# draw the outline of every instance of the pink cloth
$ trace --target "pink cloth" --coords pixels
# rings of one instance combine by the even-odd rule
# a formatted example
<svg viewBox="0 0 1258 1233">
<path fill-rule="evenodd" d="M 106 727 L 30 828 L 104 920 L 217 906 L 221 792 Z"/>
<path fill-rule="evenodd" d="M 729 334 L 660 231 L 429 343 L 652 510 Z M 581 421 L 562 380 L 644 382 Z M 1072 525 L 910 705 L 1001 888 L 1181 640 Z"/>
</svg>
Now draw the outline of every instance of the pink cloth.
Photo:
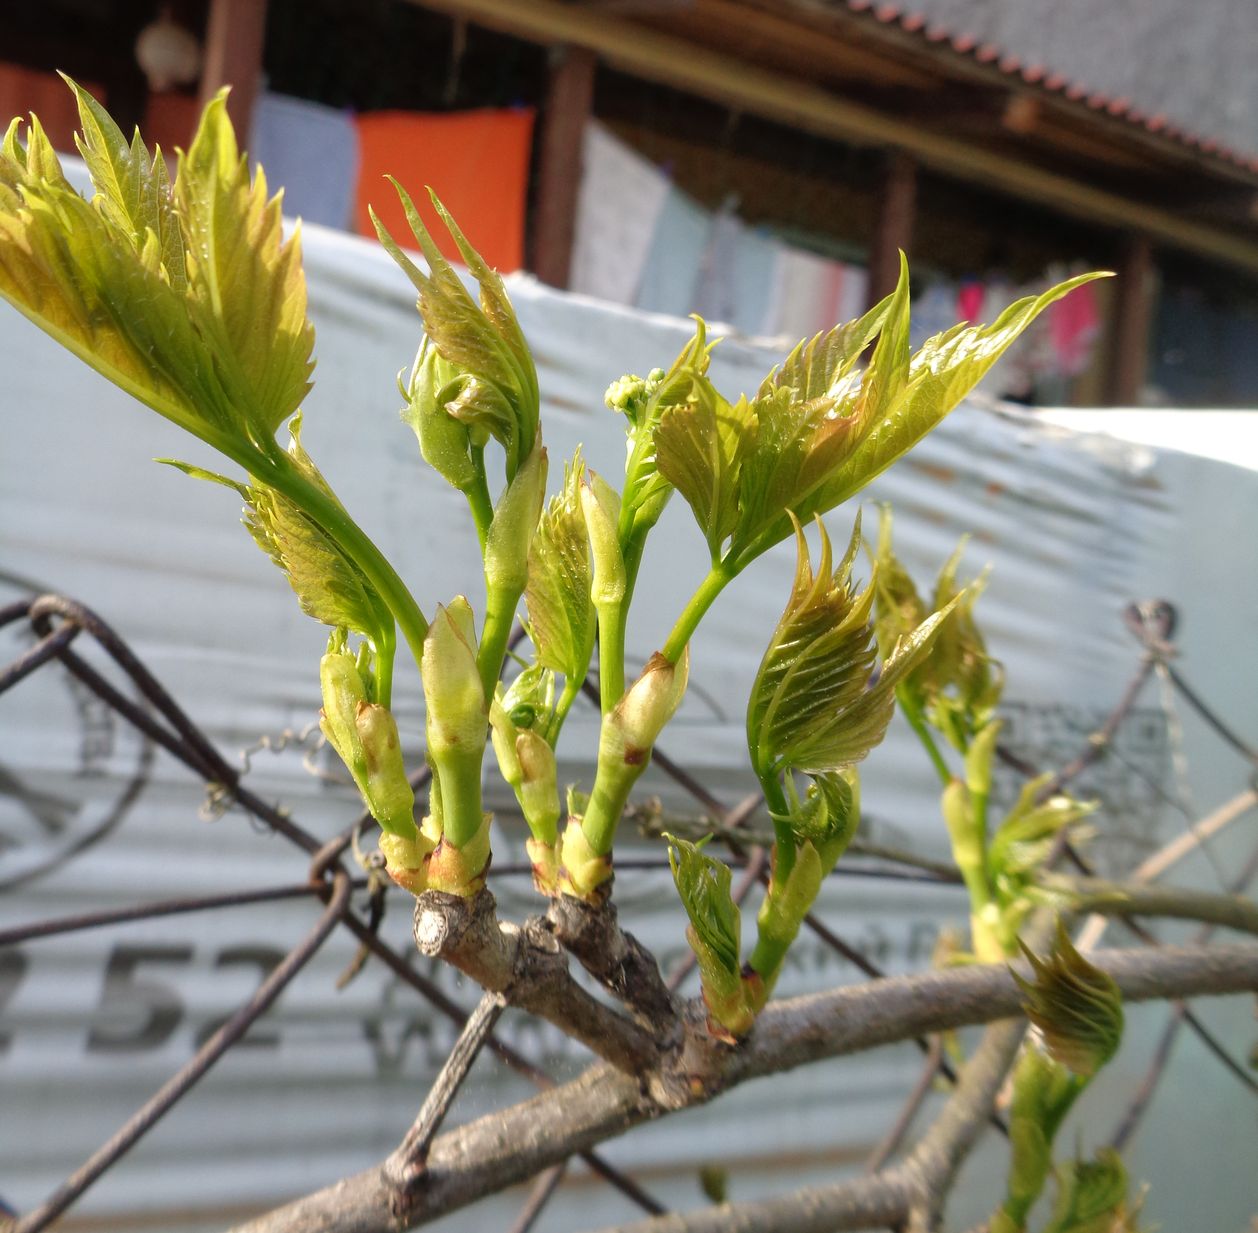
<svg viewBox="0 0 1258 1233">
<path fill-rule="evenodd" d="M 1100 316 L 1093 287 L 1089 284 L 1082 284 L 1053 305 L 1049 309 L 1049 331 L 1059 370 L 1069 376 L 1078 376 L 1088 368 L 1093 345 L 1100 331 Z"/>
</svg>

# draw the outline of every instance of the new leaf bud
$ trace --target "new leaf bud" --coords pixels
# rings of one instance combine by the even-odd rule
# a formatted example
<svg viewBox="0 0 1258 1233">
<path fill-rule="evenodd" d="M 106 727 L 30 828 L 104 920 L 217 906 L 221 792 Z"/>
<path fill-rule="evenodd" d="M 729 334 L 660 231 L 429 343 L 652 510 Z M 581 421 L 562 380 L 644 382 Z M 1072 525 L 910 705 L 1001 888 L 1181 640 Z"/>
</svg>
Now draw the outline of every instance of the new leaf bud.
<svg viewBox="0 0 1258 1233">
<path fill-rule="evenodd" d="M 519 597 L 527 583 L 529 549 L 540 519 L 544 500 L 547 475 L 547 452 L 541 444 L 539 439 L 527 458 L 505 489 L 496 506 L 486 540 L 484 561 L 486 582 L 490 589 Z"/>
<path fill-rule="evenodd" d="M 619 539 L 620 498 L 613 488 L 594 472 L 588 471 L 580 489 L 582 508 L 593 555 L 593 572 L 591 586 L 591 599 L 597 608 L 620 603 L 626 591 L 626 569 Z"/>
</svg>

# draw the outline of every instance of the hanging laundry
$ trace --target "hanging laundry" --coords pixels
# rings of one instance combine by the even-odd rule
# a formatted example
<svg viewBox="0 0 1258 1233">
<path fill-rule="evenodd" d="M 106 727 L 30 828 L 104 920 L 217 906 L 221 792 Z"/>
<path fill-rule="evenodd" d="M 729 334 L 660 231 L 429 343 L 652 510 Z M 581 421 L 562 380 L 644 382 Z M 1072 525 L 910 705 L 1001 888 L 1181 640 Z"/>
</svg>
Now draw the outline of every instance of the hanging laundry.
<svg viewBox="0 0 1258 1233">
<path fill-rule="evenodd" d="M 632 302 L 644 310 L 682 317 L 700 311 L 699 292 L 700 270 L 712 229 L 712 215 L 679 190 L 670 188 L 658 216 L 639 279 L 636 297 Z"/>
<path fill-rule="evenodd" d="M 962 282 L 957 290 L 956 311 L 957 319 L 977 324 L 981 319 L 985 291 L 983 283 L 977 280 L 970 279 Z"/>
<path fill-rule="evenodd" d="M 844 269 L 840 263 L 794 247 L 783 246 L 777 256 L 768 326 L 771 333 L 797 339 L 807 338 L 822 330 L 828 330 L 838 322 Z"/>
<path fill-rule="evenodd" d="M 671 190 L 665 174 L 599 124 L 590 121 L 583 133 L 581 175 L 570 277 L 570 290 L 623 304 L 634 304 L 637 297 L 656 229 Z M 703 244 L 695 254 L 696 264 Z"/>
<path fill-rule="evenodd" d="M 284 188 L 283 206 L 285 214 L 302 217 L 305 221 L 344 230 L 352 226 L 359 167 L 358 131 L 350 113 L 286 95 L 264 92 L 255 101 L 248 150 L 250 162 L 264 166 L 270 191 Z"/>
<path fill-rule="evenodd" d="M 1100 333 L 1100 318 L 1095 291 L 1091 284 L 1083 284 L 1052 305 L 1048 313 L 1048 331 L 1055 354 L 1056 366 L 1061 373 L 1073 377 L 1084 373 L 1090 365 L 1094 345 Z"/>
<path fill-rule="evenodd" d="M 471 243 L 492 267 L 507 273 L 523 266 L 526 198 L 534 112 L 528 108 L 504 110 L 488 109 L 449 113 L 385 111 L 362 114 L 356 118 L 360 158 L 355 217 L 357 231 L 368 236 L 376 234 L 367 210 L 370 204 L 390 232 L 404 247 L 414 245 L 401 203 L 384 177 L 391 174 L 407 189 L 446 258 L 461 262 L 458 251 L 430 204 L 425 186 L 432 186 Z"/>
<path fill-rule="evenodd" d="M 736 255 L 741 236 L 745 228 L 735 211 L 737 202 L 735 197 L 729 196 L 711 219 L 698 267 L 698 275 L 693 293 L 692 310 L 710 322 L 732 323 L 737 301 L 736 274 Z"/>
<path fill-rule="evenodd" d="M 958 290 L 956 284 L 943 280 L 930 282 L 921 294 L 911 300 L 910 343 L 914 349 L 920 348 L 928 339 L 949 329 L 957 322 Z"/>
<path fill-rule="evenodd" d="M 734 305 L 730 322 L 746 335 L 761 335 L 771 333 L 771 325 L 768 319 L 774 279 L 781 243 L 770 235 L 744 227 L 739 234 L 733 262 Z"/>
<path fill-rule="evenodd" d="M 867 268 L 847 263 L 842 263 L 842 274 L 835 318 L 835 323 L 844 323 L 857 319 L 863 315 L 869 307 L 869 281 Z"/>
<path fill-rule="evenodd" d="M 10 117 L 19 116 L 26 120 L 31 112 L 35 113 L 55 150 L 71 154 L 78 153 L 72 136 L 78 128 L 78 110 L 74 95 L 56 73 L 40 71 L 0 61 L 0 113 L 7 122 Z M 80 81 L 80 85 L 103 104 L 106 100 L 105 89 L 96 83 Z"/>
</svg>

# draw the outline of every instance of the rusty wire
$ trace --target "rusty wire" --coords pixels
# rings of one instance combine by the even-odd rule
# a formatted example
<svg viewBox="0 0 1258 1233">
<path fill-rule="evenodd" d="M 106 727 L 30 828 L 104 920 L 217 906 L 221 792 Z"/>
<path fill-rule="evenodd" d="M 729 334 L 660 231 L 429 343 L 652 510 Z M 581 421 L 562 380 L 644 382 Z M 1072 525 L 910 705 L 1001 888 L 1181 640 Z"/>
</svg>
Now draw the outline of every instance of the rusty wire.
<svg viewBox="0 0 1258 1233">
<path fill-rule="evenodd" d="M 51 1196 L 13 1226 L 14 1233 L 39 1233 L 131 1148 L 240 1039 L 312 957 L 339 923 L 357 937 L 364 952 L 374 956 L 461 1030 L 470 1014 L 377 935 L 378 919 L 364 922 L 351 908 L 351 893 L 365 884 L 350 877 L 341 862 L 357 831 L 372 820 L 365 813 L 324 844 L 280 809 L 257 796 L 118 635 L 89 608 L 61 596 L 46 595 L 0 607 L 0 627 L 26 618 L 38 640 L 0 670 L 0 694 L 52 661 L 58 661 L 107 705 L 205 781 L 207 788 L 289 840 L 310 857 L 308 881 L 209 896 L 173 899 L 33 923 L 0 932 L 0 946 L 68 932 L 182 913 L 318 896 L 326 905 L 318 921 L 257 990 L 148 1101 Z M 1174 621 L 1169 606 L 1143 612 L 1133 606 L 1127 620 L 1146 650 L 1140 666 L 1114 712 L 1076 758 L 1061 768 L 1050 785 L 1056 791 L 1104 754 L 1155 665 L 1172 653 L 1169 640 Z M 654 762 L 729 831 L 744 826 L 761 806 L 757 793 L 729 809 L 682 766 L 657 749 Z M 658 1201 L 591 1149 L 578 1154 L 590 1168 L 650 1214 L 664 1211 Z M 79 635 L 87 634 L 112 660 L 138 696 L 129 698 L 71 647 Z M 734 862 L 746 866 L 735 893 L 740 901 L 767 876 L 767 852 L 761 845 L 740 849 L 736 841 L 730 846 Z M 543 1172 L 516 1223 L 517 1230 L 531 1228 L 558 1187 L 567 1162 Z M 879 968 L 813 916 L 806 923 L 822 942 L 873 978 L 882 974 Z M 484 1042 L 502 1061 L 543 1088 L 556 1081 L 487 1031 Z M 1254 760 L 1252 748 L 1228 729 L 1173 672 L 1172 679 L 1189 701 L 1237 751 Z M 927 874 L 896 874 L 885 866 L 852 870 L 857 877 L 901 876 L 917 881 L 939 881 Z M 1173 1012 L 1175 1020 L 1198 1028 L 1208 1047 L 1219 1048 L 1189 1012 Z M 618 869 L 663 868 L 662 861 L 629 859 L 618 862 Z M 694 965 L 684 960 L 670 975 L 670 986 L 678 988 Z M 423 788 L 431 774 L 426 767 L 413 777 L 415 788 Z M 522 871 L 505 864 L 495 871 L 498 876 Z M 938 1070 L 944 1079 L 955 1079 L 945 1061 Z M 919 1045 L 938 1056 L 925 1039 Z"/>
</svg>

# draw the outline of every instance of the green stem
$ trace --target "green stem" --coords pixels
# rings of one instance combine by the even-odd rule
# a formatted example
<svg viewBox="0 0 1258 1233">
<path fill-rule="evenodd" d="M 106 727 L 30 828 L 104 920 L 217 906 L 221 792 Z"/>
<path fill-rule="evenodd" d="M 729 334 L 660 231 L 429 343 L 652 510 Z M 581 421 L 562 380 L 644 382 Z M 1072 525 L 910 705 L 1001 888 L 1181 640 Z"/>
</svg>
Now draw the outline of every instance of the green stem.
<svg viewBox="0 0 1258 1233">
<path fill-rule="evenodd" d="M 476 529 L 480 548 L 483 556 L 486 546 L 488 533 L 493 519 L 493 506 L 489 491 L 484 465 L 484 448 L 473 448 L 471 457 L 475 473 L 475 480 L 464 492 L 470 508 Z"/>
<path fill-rule="evenodd" d="M 565 684 L 546 732 L 547 739 L 552 748 L 555 748 L 561 730 L 573 703 L 582 690 L 583 678 L 565 678 Z"/>
<path fill-rule="evenodd" d="M 239 459 L 255 477 L 279 491 L 310 516 L 338 545 L 363 573 L 393 616 L 401 630 L 417 666 L 421 663 L 423 647 L 429 624 L 410 592 L 381 552 L 336 499 L 323 491 L 303 476 L 284 453 L 271 456 Z"/>
<path fill-rule="evenodd" d="M 374 648 L 375 654 L 375 685 L 376 701 L 387 710 L 391 705 L 391 690 L 396 648 L 396 631 L 391 627 L 386 630 L 379 631 Z"/>
<path fill-rule="evenodd" d="M 664 657 L 673 663 L 678 662 L 699 623 L 715 600 L 735 574 L 722 562 L 712 567 L 681 613 L 661 651 Z"/>
<path fill-rule="evenodd" d="M 942 783 L 946 787 L 954 777 L 931 732 L 919 707 L 914 703 L 908 700 L 902 691 L 897 691 L 897 696 L 906 719 L 926 751 Z"/>
<path fill-rule="evenodd" d="M 624 652 L 628 603 L 628 591 L 624 597 L 616 603 L 600 607 L 598 611 L 598 635 L 600 706 L 602 714 L 606 714 L 613 709 L 625 692 Z"/>
<path fill-rule="evenodd" d="M 491 587 L 487 591 L 485 620 L 477 656 L 477 666 L 487 702 L 493 698 L 502 669 L 520 595 L 516 590 L 507 591 Z"/>
</svg>

